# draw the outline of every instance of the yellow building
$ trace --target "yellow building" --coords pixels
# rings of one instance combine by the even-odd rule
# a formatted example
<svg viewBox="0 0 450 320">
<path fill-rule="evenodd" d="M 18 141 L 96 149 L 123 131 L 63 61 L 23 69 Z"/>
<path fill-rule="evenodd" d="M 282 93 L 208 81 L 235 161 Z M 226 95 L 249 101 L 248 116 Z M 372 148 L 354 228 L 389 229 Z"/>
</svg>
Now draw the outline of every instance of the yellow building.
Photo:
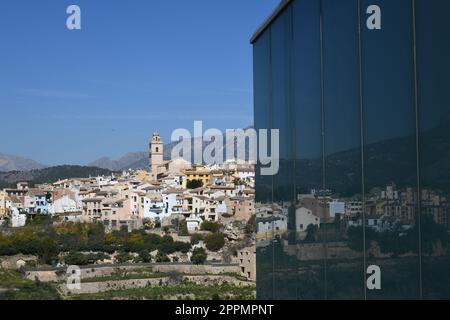
<svg viewBox="0 0 450 320">
<path fill-rule="evenodd" d="M 139 170 L 135 173 L 134 177 L 137 182 L 141 183 L 146 182 L 151 180 L 151 174 L 148 172 L 144 170 Z"/>
<path fill-rule="evenodd" d="M 185 174 L 186 178 L 183 183 L 183 187 L 186 188 L 188 183 L 195 180 L 201 181 L 203 187 L 211 184 L 211 171 L 203 166 L 195 166 L 191 169 L 186 169 L 182 172 Z"/>
<path fill-rule="evenodd" d="M 6 215 L 7 214 L 6 205 L 6 199 L 7 195 L 6 192 L 2 191 L 0 191 L 0 218 Z"/>
</svg>

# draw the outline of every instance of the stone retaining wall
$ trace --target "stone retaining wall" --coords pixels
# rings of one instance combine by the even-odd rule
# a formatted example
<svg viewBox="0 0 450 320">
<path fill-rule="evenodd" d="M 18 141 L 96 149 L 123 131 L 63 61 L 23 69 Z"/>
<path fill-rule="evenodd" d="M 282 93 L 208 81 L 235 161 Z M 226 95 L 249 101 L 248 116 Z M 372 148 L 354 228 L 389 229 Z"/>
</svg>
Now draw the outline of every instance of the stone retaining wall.
<svg viewBox="0 0 450 320">
<path fill-rule="evenodd" d="M 159 272 L 163 273 L 176 272 L 189 275 L 206 275 L 204 274 L 218 275 L 226 273 L 239 273 L 239 265 L 197 265 L 175 264 L 155 264 L 153 265 L 128 265 L 122 266 L 118 265 L 112 266 L 94 266 L 81 269 L 81 278 L 83 279 L 87 278 L 104 277 L 113 275 L 117 273 L 118 269 L 130 271 L 143 268 L 152 268 L 153 272 Z M 58 270 L 30 270 L 25 272 L 25 277 L 31 280 L 37 279 L 43 282 L 55 282 L 62 281 L 67 277 L 65 270 L 67 269 L 62 269 Z"/>
<path fill-rule="evenodd" d="M 71 290 L 67 288 L 66 284 L 62 284 L 59 286 L 60 290 L 64 295 L 73 294 L 93 294 L 101 292 L 105 292 L 115 290 L 139 288 L 143 288 L 149 286 L 158 286 L 168 284 L 170 283 L 170 277 L 164 277 L 162 278 L 123 280 L 115 280 L 100 282 L 81 283 L 80 290 Z M 220 285 L 224 283 L 229 283 L 240 286 L 247 286 L 254 285 L 254 282 L 241 281 L 231 276 L 219 275 L 204 275 L 202 276 L 184 276 L 183 280 L 193 283 L 206 285 Z"/>
</svg>

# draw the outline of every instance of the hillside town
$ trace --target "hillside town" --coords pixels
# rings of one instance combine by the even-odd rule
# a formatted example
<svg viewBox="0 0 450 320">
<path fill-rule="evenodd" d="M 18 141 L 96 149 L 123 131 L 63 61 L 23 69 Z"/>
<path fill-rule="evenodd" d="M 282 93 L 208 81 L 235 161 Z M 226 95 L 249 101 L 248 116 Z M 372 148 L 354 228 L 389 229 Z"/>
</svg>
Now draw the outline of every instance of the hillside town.
<svg viewBox="0 0 450 320">
<path fill-rule="evenodd" d="M 252 288 L 256 280 L 256 247 L 263 249 L 280 241 L 284 253 L 301 261 L 318 261 L 324 258 L 322 247 L 314 244 L 326 241 L 329 248 L 341 252 L 335 258 L 361 259 L 362 255 L 356 231 L 364 225 L 377 234 L 383 245 L 390 247 L 387 236 L 393 233 L 404 235 L 414 229 L 414 220 L 417 213 L 417 193 L 411 188 L 399 188 L 393 183 L 381 188 L 374 188 L 367 193 L 364 208 L 361 196 L 341 197 L 328 190 L 313 190 L 309 193 L 298 194 L 295 203 L 284 201 L 269 203 L 255 202 L 255 169 L 252 163 L 229 160 L 222 165 L 194 165 L 182 158 L 164 160 L 164 144 L 159 134 L 154 132 L 149 145 L 149 169 L 131 170 L 86 178 L 61 179 L 52 183 L 30 185 L 27 181 L 18 182 L 15 188 L 6 188 L 0 192 L 0 261 L 3 268 L 21 269 L 26 279 L 60 283 L 61 293 L 70 294 L 64 285 L 64 276 L 58 275 L 59 269 L 79 264 L 85 268 L 82 272 L 87 282 L 78 296 L 94 297 L 119 283 L 130 289 L 139 286 L 159 285 L 156 279 L 170 283 L 170 274 L 174 272 L 181 274 L 184 280 L 192 283 L 205 281 L 213 286 L 229 283 L 239 284 L 237 288 Z M 35 225 L 44 218 L 50 219 L 52 225 L 57 237 L 55 241 L 60 248 L 53 256 L 47 257 L 46 249 L 30 248 L 20 240 L 7 240 L 12 230 L 19 230 Z M 448 230 L 449 216 L 448 203 L 445 195 L 437 191 L 422 189 L 421 210 L 437 225 Z M 88 226 L 86 243 L 78 246 L 74 244 L 83 232 L 83 225 Z M 133 281 L 124 279 L 117 267 L 125 268 L 127 277 L 132 277 Z M 406 243 L 398 253 L 408 253 L 411 249 Z M 52 274 L 39 268 L 45 265 L 52 267 Z M 374 256 L 381 256 L 378 250 L 371 249 Z M 99 244 L 92 241 L 97 237 L 103 237 Z M 99 232 L 95 226 L 101 226 L 103 231 Z M 363 222 L 363 210 L 367 213 Z M 26 230 L 23 237 L 29 237 Z"/>
<path fill-rule="evenodd" d="M 87 178 L 63 179 L 52 183 L 31 185 L 27 182 L 18 182 L 16 188 L 7 188 L 0 192 L 0 220 L 3 230 L 19 230 L 44 218 L 51 219 L 53 225 L 63 228 L 68 225 L 101 225 L 106 234 L 111 233 L 111 238 L 124 232 L 132 236 L 157 235 L 164 240 L 171 236 L 169 243 L 178 247 L 172 250 L 154 250 L 149 253 L 133 253 L 137 257 L 150 257 L 142 259 L 118 259 L 119 252 L 91 262 L 98 264 L 117 264 L 119 260 L 123 262 L 158 262 L 182 264 L 217 263 L 231 266 L 222 269 L 254 284 L 256 277 L 254 231 L 251 226 L 255 219 L 254 190 L 254 166 L 248 163 L 231 160 L 220 166 L 194 165 L 181 158 L 169 160 L 164 159 L 164 144 L 159 134 L 154 132 L 149 145 L 149 170 L 130 170 L 105 176 L 98 176 Z M 62 253 L 66 258 L 59 258 L 52 262 L 53 267 L 69 266 L 67 253 Z M 20 258 L 17 263 L 27 264 L 26 258 Z M 98 254 L 90 250 L 86 255 Z M 204 254 L 204 259 L 194 259 Z"/>
</svg>

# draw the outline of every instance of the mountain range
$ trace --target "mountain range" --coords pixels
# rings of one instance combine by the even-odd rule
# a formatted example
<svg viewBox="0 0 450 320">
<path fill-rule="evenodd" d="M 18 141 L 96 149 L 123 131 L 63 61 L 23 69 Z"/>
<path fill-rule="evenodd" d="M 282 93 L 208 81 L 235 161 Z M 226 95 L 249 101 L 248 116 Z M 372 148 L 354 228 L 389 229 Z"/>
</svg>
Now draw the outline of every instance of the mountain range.
<svg viewBox="0 0 450 320">
<path fill-rule="evenodd" d="M 0 172 L 0 189 L 14 187 L 17 182 L 22 181 L 28 181 L 32 186 L 36 184 L 48 183 L 52 183 L 61 179 L 82 178 L 95 177 L 101 175 L 111 175 L 113 172 L 107 169 L 103 169 L 95 167 L 77 166 L 63 165 L 65 166 L 58 166 L 26 171 L 18 171 Z"/>
<path fill-rule="evenodd" d="M 139 151 L 137 152 L 132 152 L 128 153 L 116 160 L 112 159 L 108 157 L 103 157 L 96 160 L 88 164 L 88 166 L 101 168 L 106 169 L 113 171 L 121 171 L 131 169 L 144 169 L 149 167 L 149 152 Z M 164 145 L 164 159 L 168 161 L 171 157 L 171 152 L 176 143 L 172 143 Z"/>
<path fill-rule="evenodd" d="M 376 142 L 365 147 L 365 176 L 366 188 L 382 187 L 390 183 L 394 182 L 400 187 L 416 186 L 417 173 L 416 168 L 416 141 L 414 135 Z M 450 121 L 444 121 L 439 125 L 421 134 L 421 148 L 419 152 L 421 160 L 421 183 L 424 187 L 446 191 L 450 192 Z M 361 191 L 361 152 L 360 147 L 328 155 L 325 160 L 326 181 L 328 186 L 339 194 L 349 196 Z M 273 183 L 283 193 L 288 193 L 282 188 L 289 186 L 291 180 L 295 180 L 298 189 L 305 192 L 322 184 L 323 159 L 296 159 L 295 164 L 295 175 L 291 171 L 292 161 L 280 159 L 280 173 Z M 0 171 L 13 171 L 13 178 L 6 173 L 0 173 L 0 179 L 9 182 L 17 179 L 24 180 L 35 180 L 41 176 L 48 177 L 53 176 L 52 172 L 40 171 L 37 178 L 32 170 L 41 169 L 45 166 L 32 160 L 0 154 Z M 91 163 L 81 171 L 93 175 L 97 173 L 94 169 L 103 169 L 107 172 L 131 169 L 148 168 L 149 164 L 148 152 L 133 152 L 125 155 L 119 159 L 115 160 L 105 157 Z M 76 170 L 72 173 L 67 171 L 80 167 L 72 166 L 66 166 L 64 171 L 58 169 L 54 177 L 58 179 L 64 176 L 76 176 Z M 164 150 L 164 159 L 170 159 L 172 149 L 176 146 L 177 142 L 166 144 Z M 245 152 L 247 158 L 249 150 L 246 145 Z M 217 152 L 225 152 L 225 147 Z M 203 142 L 203 147 L 210 143 Z M 235 151 L 238 146 L 235 140 Z M 287 181 L 281 181 L 283 176 Z"/>
<path fill-rule="evenodd" d="M 45 168 L 46 166 L 37 162 L 33 160 L 13 155 L 6 154 L 0 153 L 0 171 L 4 172 L 13 171 L 23 171 L 41 169 Z"/>
<path fill-rule="evenodd" d="M 114 171 L 121 171 L 131 169 L 144 169 L 149 167 L 149 156 L 148 152 L 134 152 L 126 154 L 122 157 L 116 160 L 114 160 L 108 157 L 104 157 L 89 163 L 89 166 L 102 168 Z M 164 145 L 164 160 L 170 160 L 172 151 L 175 146 L 177 146 L 178 142 L 172 142 Z M 226 147 L 231 145 L 233 141 L 227 141 L 225 133 L 222 138 L 226 143 L 223 148 L 219 148 L 218 152 L 223 154 L 224 159 L 226 159 Z M 203 150 L 212 142 L 206 142 L 201 138 L 191 138 L 190 144 L 193 146 L 201 140 Z M 237 151 L 239 147 L 242 147 L 241 142 L 236 139 L 234 141 L 234 157 L 237 157 Z M 245 157 L 248 158 L 249 152 L 249 148 L 248 143 L 244 146 L 245 150 Z M 194 159 L 194 149 L 191 152 L 191 159 Z"/>
<path fill-rule="evenodd" d="M 139 151 L 127 153 L 118 159 L 112 159 L 106 156 L 98 159 L 87 164 L 88 167 L 95 167 L 105 169 L 112 171 L 122 171 L 130 169 L 144 169 L 149 167 L 149 158 L 148 151 Z M 2 154 L 0 152 L 0 172 L 21 171 L 29 171 L 47 168 L 48 166 L 44 165 L 32 160 L 17 156 Z M 179 143 L 177 142 L 172 142 L 164 145 L 164 160 L 170 160 L 171 158 L 172 149 Z M 226 145 L 222 149 L 218 151 L 223 153 L 225 160 L 226 146 L 233 142 L 231 141 L 227 141 L 224 134 L 222 138 L 226 141 Z M 204 140 L 201 138 L 192 138 L 190 142 L 192 146 L 199 140 Z M 235 158 L 237 155 L 237 151 L 239 142 L 235 139 L 234 143 L 235 149 Z M 245 155 L 247 159 L 249 152 L 247 144 L 245 147 Z M 210 143 L 202 141 L 203 149 Z M 191 159 L 194 159 L 193 150 L 191 151 Z"/>
</svg>

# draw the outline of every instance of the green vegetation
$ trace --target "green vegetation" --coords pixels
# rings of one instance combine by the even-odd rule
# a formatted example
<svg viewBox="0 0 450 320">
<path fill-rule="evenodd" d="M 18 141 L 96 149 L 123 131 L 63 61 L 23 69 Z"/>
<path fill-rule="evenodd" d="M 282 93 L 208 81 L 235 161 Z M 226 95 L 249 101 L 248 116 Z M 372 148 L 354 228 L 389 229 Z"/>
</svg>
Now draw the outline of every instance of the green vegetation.
<svg viewBox="0 0 450 320">
<path fill-rule="evenodd" d="M 139 255 L 139 261 L 137 261 L 135 262 L 150 263 L 152 260 L 152 258 L 149 252 L 145 250 L 143 250 L 138 253 Z"/>
<path fill-rule="evenodd" d="M 220 223 L 208 221 L 209 220 L 205 220 L 201 225 L 201 230 L 204 231 L 209 231 L 213 233 L 215 233 L 219 231 L 222 227 L 222 226 Z"/>
<path fill-rule="evenodd" d="M 245 226 L 245 233 L 247 236 L 251 236 L 252 234 L 256 233 L 256 216 L 255 214 L 251 216 L 249 220 Z"/>
<path fill-rule="evenodd" d="M 191 245 L 195 245 L 199 243 L 199 242 L 204 240 L 204 236 L 201 234 L 193 234 L 191 237 Z"/>
<path fill-rule="evenodd" d="M 69 252 L 64 258 L 65 263 L 68 265 L 76 265 L 80 266 L 93 264 L 98 261 L 107 259 L 110 257 L 103 253 L 93 254 L 85 254 L 78 252 Z"/>
<path fill-rule="evenodd" d="M 201 180 L 199 180 L 193 179 L 195 180 L 191 180 L 187 182 L 187 188 L 193 190 L 191 189 L 196 189 L 202 187 L 203 185 L 203 184 Z"/>
<path fill-rule="evenodd" d="M 50 215 L 35 215 L 37 216 L 27 218 L 26 225 L 31 226 L 50 226 L 53 224 L 54 220 Z"/>
<path fill-rule="evenodd" d="M 223 247 L 225 244 L 225 239 L 223 234 L 221 233 L 215 233 L 205 237 L 205 243 L 206 247 L 208 250 L 216 252 L 223 248 Z"/>
<path fill-rule="evenodd" d="M 222 273 L 221 275 L 233 277 L 237 279 L 238 280 L 245 282 L 252 282 L 250 281 L 245 277 L 238 273 L 228 272 L 224 272 L 226 273 Z"/>
<path fill-rule="evenodd" d="M 121 264 L 129 262 L 133 260 L 133 256 L 130 255 L 130 253 L 122 251 L 120 251 L 116 256 L 115 258 L 118 263 Z"/>
<path fill-rule="evenodd" d="M 389 231 L 381 232 L 377 232 L 370 228 L 366 228 L 366 241 L 375 242 L 379 245 L 381 252 L 387 254 L 400 255 L 408 253 L 418 253 L 418 236 L 419 234 L 418 225 L 414 225 L 411 229 L 403 230 L 398 226 Z M 448 251 L 450 242 L 450 237 L 445 227 L 435 223 L 431 216 L 424 215 L 421 220 L 422 250 L 423 254 L 433 254 L 436 245 L 440 244 L 444 249 Z M 359 251 L 363 251 L 363 236 L 362 227 L 350 227 L 347 232 L 350 247 L 354 250 Z"/>
<path fill-rule="evenodd" d="M 195 249 L 194 250 L 191 258 L 191 262 L 195 264 L 200 265 L 205 263 L 207 259 L 207 255 L 206 251 L 202 248 L 197 248 Z"/>
<path fill-rule="evenodd" d="M 189 236 L 189 232 L 187 227 L 187 223 L 184 219 L 183 221 L 179 222 L 179 236 Z"/>
<path fill-rule="evenodd" d="M 164 278 L 169 276 L 169 274 L 160 272 L 155 272 L 150 268 L 143 268 L 131 270 L 127 270 L 118 268 L 115 273 L 108 276 L 95 277 L 91 278 L 86 278 L 82 279 L 82 283 L 99 282 L 113 281 L 124 280 L 128 280 L 147 279 Z"/>
<path fill-rule="evenodd" d="M 58 255 L 64 252 L 73 252 L 65 258 L 73 259 L 69 261 L 77 260 L 83 264 L 87 261 L 97 257 L 99 261 L 104 259 L 103 255 L 83 257 L 72 253 L 74 252 L 85 252 L 112 253 L 117 251 L 128 253 L 137 252 L 144 262 L 149 262 L 151 258 L 149 258 L 148 253 L 153 251 L 158 250 L 161 255 L 161 261 L 165 261 L 164 256 L 177 252 L 187 253 L 192 247 L 189 243 L 174 241 L 172 237 L 167 235 L 162 237 L 154 234 L 148 234 L 143 230 L 139 230 L 128 233 L 126 230 L 116 231 L 106 234 L 102 224 L 95 224 L 67 223 L 59 226 L 27 226 L 23 228 L 14 229 L 10 234 L 0 235 L 0 255 L 10 256 L 17 254 L 28 254 L 37 255 L 42 263 L 53 264 L 59 261 Z"/>
<path fill-rule="evenodd" d="M 168 255 L 159 251 L 158 252 L 156 256 L 156 262 L 158 263 L 162 263 L 171 262 L 168 256 L 166 256 Z"/>
<path fill-rule="evenodd" d="M 313 242 L 317 241 L 317 236 L 319 229 L 319 228 L 317 225 L 309 224 L 306 230 L 306 237 L 304 241 L 305 242 Z"/>
<path fill-rule="evenodd" d="M 20 273 L 16 271 L 4 270 L 0 268 L 0 290 L 0 300 L 59 300 L 61 297 L 55 288 L 50 284 L 24 279 Z"/>
<path fill-rule="evenodd" d="M 228 284 L 217 285 L 217 284 L 205 286 L 187 282 L 175 285 L 149 286 L 142 288 L 125 289 L 105 292 L 94 294 L 85 294 L 68 297 L 71 299 L 86 300 L 110 300 L 116 298 L 122 299 L 137 300 L 149 299 L 152 300 L 161 300 L 165 298 L 172 298 L 176 297 L 182 299 L 187 299 L 194 298 L 198 300 L 210 300 L 214 298 L 216 299 L 229 300 L 255 300 L 255 286 L 240 286 Z"/>
<path fill-rule="evenodd" d="M 155 220 L 154 224 L 154 228 L 161 228 L 161 221 L 159 217 L 158 216 Z"/>
</svg>

